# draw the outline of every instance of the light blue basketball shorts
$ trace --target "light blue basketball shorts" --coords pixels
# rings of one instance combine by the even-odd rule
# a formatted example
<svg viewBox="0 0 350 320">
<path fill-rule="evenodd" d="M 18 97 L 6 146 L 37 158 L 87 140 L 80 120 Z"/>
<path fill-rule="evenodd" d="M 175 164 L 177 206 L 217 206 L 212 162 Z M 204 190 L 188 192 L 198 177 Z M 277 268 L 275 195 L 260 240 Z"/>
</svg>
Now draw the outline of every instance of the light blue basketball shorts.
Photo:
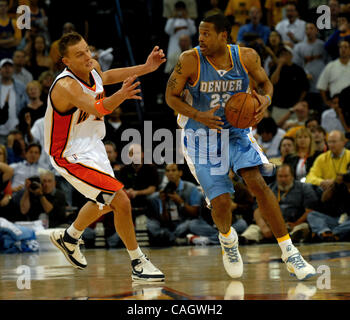
<svg viewBox="0 0 350 320">
<path fill-rule="evenodd" d="M 239 169 L 258 166 L 262 175 L 266 176 L 270 176 L 275 173 L 274 166 L 270 164 L 266 156 L 252 135 L 251 130 L 232 135 L 222 136 L 218 138 L 206 136 L 207 144 L 204 137 L 196 137 L 190 132 L 183 130 L 182 140 L 183 153 L 191 172 L 203 189 L 208 204 L 213 199 L 224 193 L 234 193 L 234 186 L 228 174 L 231 167 L 236 174 L 238 174 Z"/>
</svg>

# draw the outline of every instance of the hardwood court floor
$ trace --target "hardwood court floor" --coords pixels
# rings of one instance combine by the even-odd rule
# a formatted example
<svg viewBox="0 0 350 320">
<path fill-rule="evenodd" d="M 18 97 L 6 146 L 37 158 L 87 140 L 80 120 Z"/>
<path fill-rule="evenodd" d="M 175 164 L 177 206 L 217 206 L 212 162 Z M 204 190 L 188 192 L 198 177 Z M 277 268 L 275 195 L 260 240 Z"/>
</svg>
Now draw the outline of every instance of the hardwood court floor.
<svg viewBox="0 0 350 320">
<path fill-rule="evenodd" d="M 323 281 L 320 274 L 306 281 L 300 282 L 289 275 L 284 264 L 280 262 L 280 251 L 278 245 L 241 246 L 240 251 L 244 261 L 244 275 L 238 280 L 230 279 L 223 268 L 220 246 L 204 247 L 175 247 L 158 249 L 142 248 L 150 256 L 153 263 L 159 267 L 166 275 L 165 283 L 150 285 L 132 284 L 130 260 L 124 248 L 108 250 L 102 249 L 84 250 L 89 266 L 84 270 L 75 270 L 66 260 L 59 250 L 30 254 L 0 255 L 0 299 L 133 299 L 211 299 L 243 299 L 278 300 L 283 299 L 350 300 L 350 243 L 333 243 L 331 244 L 303 245 L 300 249 L 304 257 L 318 269 L 330 268 L 330 284 Z M 18 289 L 17 285 L 19 276 L 17 268 L 22 265 L 29 266 L 31 278 L 30 289 Z"/>
</svg>

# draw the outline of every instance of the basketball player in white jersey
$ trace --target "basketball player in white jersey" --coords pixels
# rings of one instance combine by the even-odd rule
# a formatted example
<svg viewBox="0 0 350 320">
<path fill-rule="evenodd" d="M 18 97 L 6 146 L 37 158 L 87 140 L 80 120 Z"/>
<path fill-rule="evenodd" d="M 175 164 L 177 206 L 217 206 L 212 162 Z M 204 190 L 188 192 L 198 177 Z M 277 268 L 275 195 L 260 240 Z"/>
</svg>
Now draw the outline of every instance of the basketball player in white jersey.
<svg viewBox="0 0 350 320">
<path fill-rule="evenodd" d="M 86 260 L 80 250 L 81 236 L 85 228 L 95 221 L 102 215 L 113 210 L 116 230 L 123 241 L 131 258 L 133 280 L 141 280 L 153 282 L 164 281 L 164 274 L 153 265 L 140 249 L 137 243 L 132 219 L 130 202 L 123 188 L 123 184 L 116 180 L 105 150 L 102 140 L 105 134 L 105 127 L 103 116 L 110 113 L 127 99 L 140 99 L 138 87 L 140 83 L 135 81 L 136 77 L 152 72 L 158 68 L 165 60 L 163 51 L 156 46 L 146 60 L 146 64 L 127 68 L 115 69 L 102 72 L 98 62 L 92 58 L 88 45 L 78 33 L 70 33 L 63 36 L 59 42 L 59 50 L 66 67 L 62 73 L 58 75 L 51 87 L 48 98 L 48 105 L 45 117 L 45 148 L 55 169 L 79 191 L 90 200 L 81 209 L 76 219 L 70 227 L 64 231 L 53 231 L 50 236 L 51 240 L 63 253 L 67 259 L 75 268 L 82 269 L 87 266 Z M 103 86 L 119 82 L 123 82 L 122 88 L 111 96 L 105 99 Z"/>
</svg>

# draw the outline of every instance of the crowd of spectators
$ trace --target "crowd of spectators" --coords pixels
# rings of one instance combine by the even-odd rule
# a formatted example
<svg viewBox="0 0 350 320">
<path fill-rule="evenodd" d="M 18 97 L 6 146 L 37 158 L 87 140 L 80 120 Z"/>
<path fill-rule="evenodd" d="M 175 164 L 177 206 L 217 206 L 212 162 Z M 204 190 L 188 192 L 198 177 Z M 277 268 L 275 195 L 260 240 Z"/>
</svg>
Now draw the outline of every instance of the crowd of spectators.
<svg viewBox="0 0 350 320">
<path fill-rule="evenodd" d="M 197 45 L 198 25 L 202 18 L 214 14 L 225 14 L 232 25 L 231 37 L 234 43 L 253 48 L 260 54 L 262 64 L 274 87 L 272 103 L 264 119 L 252 130 L 257 142 L 277 169 L 276 177 L 265 178 L 277 198 L 284 218 L 293 240 L 297 242 L 350 241 L 350 171 L 350 6 L 347 1 L 335 0 L 239 0 L 163 0 L 161 12 L 157 18 L 162 27 L 161 39 L 169 45 L 165 48 L 167 59 L 161 70 L 163 83 L 153 88 L 154 97 L 158 94 L 157 89 L 163 88 L 181 53 Z M 86 21 L 82 24 L 72 20 L 56 22 L 51 12 L 59 2 L 34 0 L 12 1 L 0 0 L 0 217 L 12 222 L 42 220 L 45 228 L 63 227 L 70 223 L 84 200 L 51 166 L 48 155 L 43 151 L 44 131 L 43 119 L 46 108 L 49 90 L 57 74 L 64 68 L 58 52 L 58 37 L 75 29 L 87 37 L 89 29 Z M 125 191 L 132 202 L 134 223 L 140 215 L 146 215 L 150 246 L 196 244 L 207 245 L 218 244 L 217 232 L 201 189 L 186 165 L 171 163 L 160 165 L 144 163 L 143 144 L 122 142 L 122 135 L 130 126 L 123 116 L 122 107 L 105 117 L 106 128 L 105 147 L 116 176 L 125 185 Z M 232 197 L 232 222 L 243 244 L 273 242 L 271 230 L 259 212 L 254 198 L 240 177 L 231 171 L 230 176 L 236 190 Z M 108 214 L 88 227 L 83 237 L 88 247 L 93 247 L 96 236 L 96 223 L 103 222 L 107 248 L 122 245 L 113 225 L 113 215 Z M 104 70 L 108 69 L 116 58 L 111 47 L 100 49 L 90 42 L 92 56 L 99 61 Z M 15 7 L 21 4 L 30 5 L 32 16 L 31 29 L 17 29 Z M 318 5 L 328 5 L 330 9 L 330 28 L 319 28 L 317 21 L 319 15 L 316 11 Z M 163 126 L 175 121 L 175 116 L 164 112 Z M 57 26 L 55 30 L 49 27 L 53 20 Z M 125 154 L 132 161 L 125 165 Z M 90 22 L 94 14 L 88 11 Z M 134 52 L 140 48 L 133 43 Z M 145 98 L 146 112 L 149 101 Z"/>
</svg>

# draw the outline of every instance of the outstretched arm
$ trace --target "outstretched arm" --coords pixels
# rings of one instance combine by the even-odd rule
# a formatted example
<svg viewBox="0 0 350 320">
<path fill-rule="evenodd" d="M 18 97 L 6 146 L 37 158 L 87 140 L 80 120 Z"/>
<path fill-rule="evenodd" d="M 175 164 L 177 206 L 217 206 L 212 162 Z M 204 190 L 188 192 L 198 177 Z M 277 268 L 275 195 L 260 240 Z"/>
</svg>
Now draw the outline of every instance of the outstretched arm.
<svg viewBox="0 0 350 320">
<path fill-rule="evenodd" d="M 241 48 L 242 56 L 243 63 L 252 79 L 254 79 L 258 87 L 258 94 L 253 89 L 253 94 L 258 100 L 260 104 L 256 112 L 255 120 L 259 123 L 263 117 L 266 110 L 271 103 L 272 96 L 273 92 L 273 86 L 261 64 L 261 61 L 259 56 L 255 50 L 250 48 Z"/>
<path fill-rule="evenodd" d="M 113 69 L 103 72 L 99 70 L 102 74 L 103 81 L 104 85 L 112 84 L 121 82 L 130 77 L 134 75 L 141 76 L 152 72 L 158 69 L 160 65 L 166 61 L 165 56 L 162 49 L 157 46 L 156 45 L 148 57 L 145 64 L 129 67 L 121 68 L 117 68 Z"/>
<path fill-rule="evenodd" d="M 88 113 L 102 118 L 104 114 L 101 114 L 95 107 L 96 100 L 91 95 L 84 93 L 80 85 L 74 79 L 67 77 L 66 78 L 60 79 L 52 90 L 51 97 L 53 104 L 58 111 L 64 113 L 70 111 L 74 106 Z M 123 102 L 127 99 L 143 99 L 137 95 L 141 90 L 136 88 L 139 86 L 140 82 L 134 82 L 136 78 L 136 74 L 132 77 L 130 77 L 125 80 L 121 89 L 103 100 L 103 108 L 109 111 L 113 111 Z"/>
</svg>

